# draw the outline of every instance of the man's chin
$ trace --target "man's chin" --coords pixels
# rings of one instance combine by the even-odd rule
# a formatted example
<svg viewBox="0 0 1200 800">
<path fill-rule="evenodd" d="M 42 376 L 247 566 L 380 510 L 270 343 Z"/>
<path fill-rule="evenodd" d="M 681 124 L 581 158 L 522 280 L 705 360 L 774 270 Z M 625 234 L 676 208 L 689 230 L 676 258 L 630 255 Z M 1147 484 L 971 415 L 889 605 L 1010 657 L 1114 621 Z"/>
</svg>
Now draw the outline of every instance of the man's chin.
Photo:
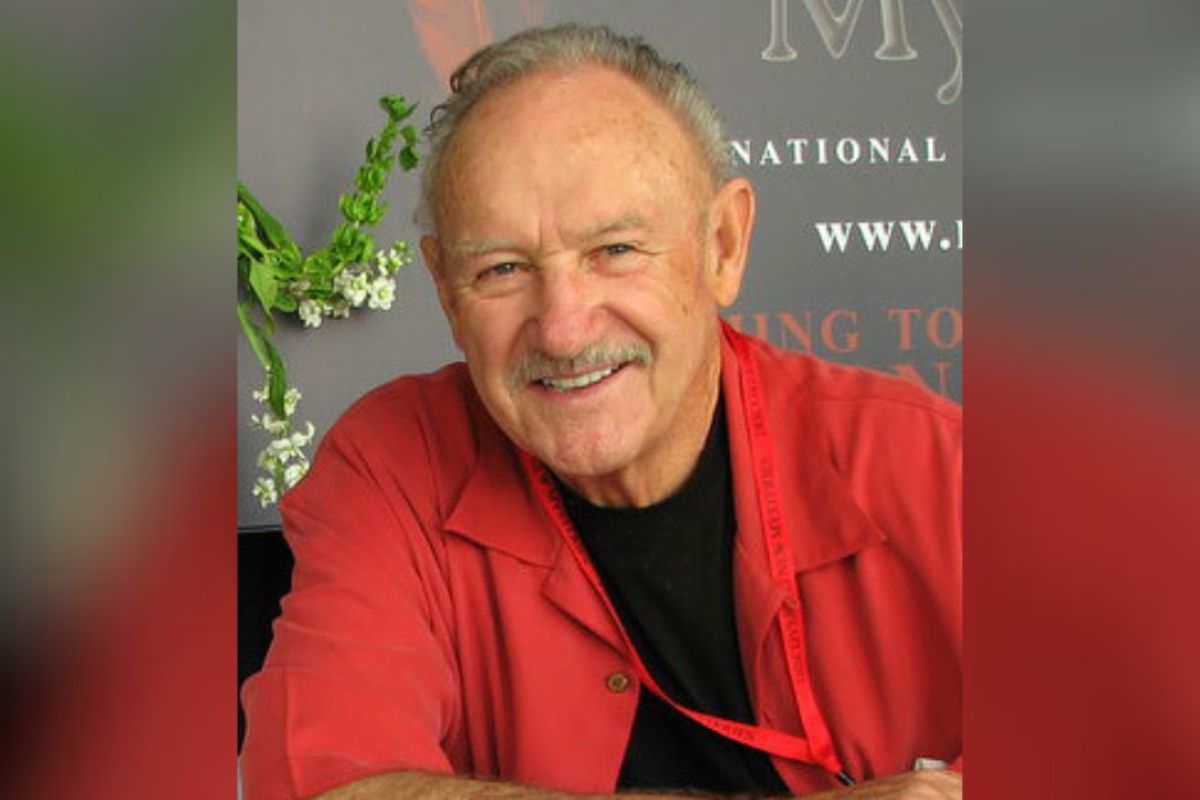
<svg viewBox="0 0 1200 800">
<path fill-rule="evenodd" d="M 622 451 L 608 450 L 601 448 L 580 449 L 576 448 L 558 448 L 540 453 L 534 451 L 541 461 L 562 480 L 573 487 L 593 483 L 618 474 L 627 467 L 631 459 Z"/>
<path fill-rule="evenodd" d="M 576 480 L 596 480 L 620 471 L 624 464 L 621 460 L 613 458 L 598 458 L 594 456 L 559 456 L 552 455 L 541 459 L 554 473 L 568 482 Z"/>
</svg>

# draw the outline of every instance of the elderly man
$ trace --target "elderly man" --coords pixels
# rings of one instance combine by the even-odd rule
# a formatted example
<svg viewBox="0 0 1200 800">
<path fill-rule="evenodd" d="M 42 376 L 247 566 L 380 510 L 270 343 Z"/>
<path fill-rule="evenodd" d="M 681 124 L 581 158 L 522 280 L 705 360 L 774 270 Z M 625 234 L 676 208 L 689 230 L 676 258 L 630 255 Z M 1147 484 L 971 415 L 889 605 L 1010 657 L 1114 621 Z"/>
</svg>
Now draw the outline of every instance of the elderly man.
<svg viewBox="0 0 1200 800">
<path fill-rule="evenodd" d="M 754 217 L 755 195 L 747 179 L 728 176 L 725 141 L 715 112 L 683 66 L 663 62 L 650 47 L 602 28 L 563 26 L 526 32 L 477 53 L 452 78 L 453 96 L 435 112 L 425 186 L 425 258 L 465 364 L 388 383 L 357 402 L 325 437 L 311 474 L 280 504 L 297 568 L 265 667 L 244 689 L 249 726 L 243 761 L 247 797 L 414 798 L 595 796 L 619 791 L 757 796 L 959 797 L 962 780 L 954 770 L 913 770 L 919 760 L 961 764 L 960 415 L 957 407 L 905 382 L 772 349 L 727 327 L 717 314 L 739 294 Z"/>
</svg>

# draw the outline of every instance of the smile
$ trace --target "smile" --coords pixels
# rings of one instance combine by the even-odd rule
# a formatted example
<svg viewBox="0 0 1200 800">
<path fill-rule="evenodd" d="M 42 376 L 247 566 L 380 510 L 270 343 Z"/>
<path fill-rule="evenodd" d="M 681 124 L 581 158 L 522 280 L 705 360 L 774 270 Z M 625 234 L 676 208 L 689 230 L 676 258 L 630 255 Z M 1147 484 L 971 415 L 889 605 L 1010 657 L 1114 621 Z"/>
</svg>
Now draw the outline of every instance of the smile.
<svg viewBox="0 0 1200 800">
<path fill-rule="evenodd" d="M 541 379 L 539 383 L 548 388 L 561 392 L 573 391 L 590 386 L 617 372 L 623 365 L 616 365 L 575 376 L 554 378 L 549 377 Z"/>
</svg>

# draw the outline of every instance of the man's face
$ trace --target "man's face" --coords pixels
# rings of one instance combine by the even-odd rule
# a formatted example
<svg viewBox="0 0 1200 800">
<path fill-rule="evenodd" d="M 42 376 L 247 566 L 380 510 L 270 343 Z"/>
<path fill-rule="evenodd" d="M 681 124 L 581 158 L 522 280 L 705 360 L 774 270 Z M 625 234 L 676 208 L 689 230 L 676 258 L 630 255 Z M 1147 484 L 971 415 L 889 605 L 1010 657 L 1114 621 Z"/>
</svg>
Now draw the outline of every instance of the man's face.
<svg viewBox="0 0 1200 800">
<path fill-rule="evenodd" d="M 711 233 L 714 190 L 695 145 L 674 118 L 633 81 L 615 71 L 591 66 L 574 72 L 530 76 L 492 92 L 471 111 L 445 154 L 436 200 L 438 237 L 422 243 L 457 343 L 464 352 L 475 388 L 494 419 L 509 437 L 600 503 L 638 502 L 637 486 L 648 486 L 706 434 L 719 377 L 718 304 L 732 302 L 728 285 L 715 277 L 719 260 Z"/>
</svg>

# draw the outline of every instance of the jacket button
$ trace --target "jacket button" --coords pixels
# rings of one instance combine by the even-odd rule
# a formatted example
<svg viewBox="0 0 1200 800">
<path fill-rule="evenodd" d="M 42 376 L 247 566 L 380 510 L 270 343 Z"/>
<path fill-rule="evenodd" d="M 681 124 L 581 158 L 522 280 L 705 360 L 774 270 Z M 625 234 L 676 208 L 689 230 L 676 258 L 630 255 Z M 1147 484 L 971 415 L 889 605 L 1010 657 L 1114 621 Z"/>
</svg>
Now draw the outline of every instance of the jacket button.
<svg viewBox="0 0 1200 800">
<path fill-rule="evenodd" d="M 624 692 L 629 688 L 631 681 L 628 675 L 620 670 L 609 675 L 606 680 L 606 686 L 611 692 L 618 693 Z"/>
</svg>

